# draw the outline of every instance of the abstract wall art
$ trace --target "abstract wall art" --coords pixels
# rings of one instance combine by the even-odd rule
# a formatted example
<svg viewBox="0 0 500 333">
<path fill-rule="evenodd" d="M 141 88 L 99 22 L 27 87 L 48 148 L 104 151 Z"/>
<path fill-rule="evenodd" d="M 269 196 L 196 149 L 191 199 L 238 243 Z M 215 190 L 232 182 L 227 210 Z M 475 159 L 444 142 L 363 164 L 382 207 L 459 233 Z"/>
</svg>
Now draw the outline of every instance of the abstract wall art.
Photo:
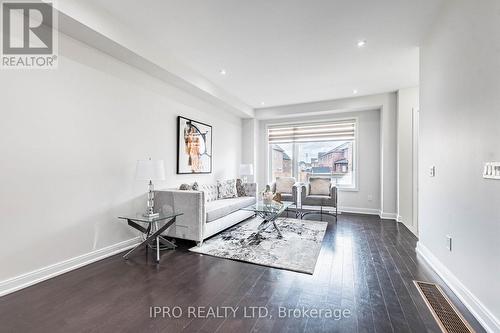
<svg viewBox="0 0 500 333">
<path fill-rule="evenodd" d="M 180 116 L 178 116 L 178 120 L 177 135 L 178 139 L 177 146 L 177 174 L 191 174 L 212 173 L 212 126 Z"/>
</svg>

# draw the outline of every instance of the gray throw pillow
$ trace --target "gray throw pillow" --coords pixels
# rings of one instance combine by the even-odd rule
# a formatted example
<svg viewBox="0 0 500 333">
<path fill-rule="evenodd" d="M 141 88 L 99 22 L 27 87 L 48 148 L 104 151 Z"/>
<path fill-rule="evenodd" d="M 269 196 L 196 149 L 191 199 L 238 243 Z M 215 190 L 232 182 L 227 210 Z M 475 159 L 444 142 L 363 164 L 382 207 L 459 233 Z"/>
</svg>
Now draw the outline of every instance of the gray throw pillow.
<svg viewBox="0 0 500 333">
<path fill-rule="evenodd" d="M 242 197 L 246 196 L 246 192 L 241 179 L 237 179 L 236 181 L 236 185 L 237 195 L 238 197 Z"/>
<path fill-rule="evenodd" d="M 197 182 L 195 182 L 191 185 L 185 183 L 180 185 L 179 190 L 190 190 L 197 191 L 199 190 L 199 186 Z"/>
</svg>

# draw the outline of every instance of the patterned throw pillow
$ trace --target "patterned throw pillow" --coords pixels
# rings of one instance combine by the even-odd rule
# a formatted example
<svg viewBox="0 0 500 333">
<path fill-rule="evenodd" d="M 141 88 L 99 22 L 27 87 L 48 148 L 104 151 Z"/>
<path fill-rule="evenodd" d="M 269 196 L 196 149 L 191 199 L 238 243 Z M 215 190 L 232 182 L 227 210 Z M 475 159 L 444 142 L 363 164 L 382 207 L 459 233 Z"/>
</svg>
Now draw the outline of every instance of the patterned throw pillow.
<svg viewBox="0 0 500 333">
<path fill-rule="evenodd" d="M 205 202 L 209 202 L 214 201 L 218 199 L 218 195 L 217 184 L 203 184 L 199 186 L 199 190 L 204 192 Z"/>
<path fill-rule="evenodd" d="M 218 181 L 217 183 L 218 191 L 218 198 L 221 199 L 229 198 L 233 198 L 237 196 L 236 182 L 235 178 L 230 180 L 222 181 L 223 182 Z"/>
<path fill-rule="evenodd" d="M 241 179 L 237 179 L 236 182 L 237 195 L 238 197 L 242 197 L 246 196 L 246 192 Z"/>
</svg>

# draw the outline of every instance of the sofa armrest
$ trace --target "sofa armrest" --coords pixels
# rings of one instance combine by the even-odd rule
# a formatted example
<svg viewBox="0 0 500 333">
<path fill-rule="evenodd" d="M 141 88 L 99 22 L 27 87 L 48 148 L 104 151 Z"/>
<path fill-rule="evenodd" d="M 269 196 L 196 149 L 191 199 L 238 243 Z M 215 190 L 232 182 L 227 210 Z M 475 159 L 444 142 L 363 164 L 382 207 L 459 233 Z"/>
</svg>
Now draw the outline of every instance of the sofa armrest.
<svg viewBox="0 0 500 333">
<path fill-rule="evenodd" d="M 172 237 L 176 237 L 199 241 L 203 239 L 203 226 L 205 219 L 205 209 L 204 192 L 199 191 L 181 190 L 162 190 L 158 191 L 155 191 L 155 211 L 162 213 L 184 213 L 176 219 L 176 224 L 172 227 L 179 231 Z M 167 234 L 171 235 L 171 231 Z"/>
<path fill-rule="evenodd" d="M 255 183 L 243 183 L 243 187 L 245 191 L 245 195 L 248 196 L 257 197 L 257 184 Z"/>
</svg>

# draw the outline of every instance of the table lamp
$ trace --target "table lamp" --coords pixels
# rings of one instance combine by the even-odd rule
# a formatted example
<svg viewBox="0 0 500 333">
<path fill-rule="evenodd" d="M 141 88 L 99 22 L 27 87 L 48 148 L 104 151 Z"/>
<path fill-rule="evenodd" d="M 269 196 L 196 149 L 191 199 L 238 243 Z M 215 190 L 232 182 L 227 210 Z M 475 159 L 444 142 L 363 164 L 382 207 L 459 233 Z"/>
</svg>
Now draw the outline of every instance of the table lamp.
<svg viewBox="0 0 500 333">
<path fill-rule="evenodd" d="M 149 188 L 148 193 L 147 208 L 146 212 L 143 216 L 151 218 L 158 217 L 160 213 L 154 213 L 154 189 L 153 180 L 165 180 L 165 175 L 164 164 L 163 160 L 151 160 L 151 158 L 148 160 L 138 160 L 136 168 L 136 180 L 142 180 L 149 181 Z"/>
<path fill-rule="evenodd" d="M 254 175 L 253 174 L 253 164 L 241 164 L 240 167 L 239 172 L 242 177 L 244 183 L 247 183 L 248 179 L 247 175 L 248 176 Z"/>
</svg>

